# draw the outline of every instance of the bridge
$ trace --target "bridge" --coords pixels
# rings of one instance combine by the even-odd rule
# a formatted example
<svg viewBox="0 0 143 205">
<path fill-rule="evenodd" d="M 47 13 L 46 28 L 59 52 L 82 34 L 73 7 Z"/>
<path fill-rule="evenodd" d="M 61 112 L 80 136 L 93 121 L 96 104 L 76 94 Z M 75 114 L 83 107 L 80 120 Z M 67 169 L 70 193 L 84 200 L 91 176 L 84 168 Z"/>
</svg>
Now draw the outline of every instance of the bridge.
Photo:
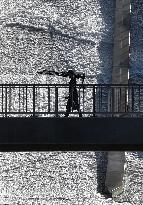
<svg viewBox="0 0 143 205">
<path fill-rule="evenodd" d="M 77 111 L 71 111 L 69 117 L 64 117 L 69 93 L 69 85 L 65 84 L 4 84 L 0 86 L 0 131 L 1 129 L 0 146 L 0 150 L 16 150 L 20 149 L 25 150 L 52 150 L 50 149 L 59 150 L 89 150 L 99 150 L 103 149 L 112 150 L 118 150 L 136 149 L 140 149 L 143 142 L 143 91 L 143 85 L 133 84 L 126 85 L 102 84 L 77 84 L 78 98 L 82 115 L 80 118 Z"/>
</svg>

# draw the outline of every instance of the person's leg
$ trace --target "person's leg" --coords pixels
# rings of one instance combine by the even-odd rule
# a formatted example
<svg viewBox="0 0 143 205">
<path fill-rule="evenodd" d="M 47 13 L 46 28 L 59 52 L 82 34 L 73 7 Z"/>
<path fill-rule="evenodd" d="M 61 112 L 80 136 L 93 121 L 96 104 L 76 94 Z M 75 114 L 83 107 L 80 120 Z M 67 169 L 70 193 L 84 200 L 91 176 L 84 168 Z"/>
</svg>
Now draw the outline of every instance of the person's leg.
<svg viewBox="0 0 143 205">
<path fill-rule="evenodd" d="M 79 111 L 79 117 L 82 117 L 82 114 L 80 108 Z"/>
<path fill-rule="evenodd" d="M 68 117 L 71 110 L 71 99 L 69 98 L 67 102 L 66 109 L 65 117 Z"/>
<path fill-rule="evenodd" d="M 81 114 L 80 106 L 78 100 L 78 96 L 77 89 L 74 90 L 74 96 L 73 94 L 74 98 L 73 97 L 75 107 L 79 114 L 79 117 L 82 117 L 82 112 Z"/>
<path fill-rule="evenodd" d="M 82 117 L 82 112 L 81 112 L 79 104 L 77 104 L 77 110 L 79 114 L 79 117 Z"/>
</svg>

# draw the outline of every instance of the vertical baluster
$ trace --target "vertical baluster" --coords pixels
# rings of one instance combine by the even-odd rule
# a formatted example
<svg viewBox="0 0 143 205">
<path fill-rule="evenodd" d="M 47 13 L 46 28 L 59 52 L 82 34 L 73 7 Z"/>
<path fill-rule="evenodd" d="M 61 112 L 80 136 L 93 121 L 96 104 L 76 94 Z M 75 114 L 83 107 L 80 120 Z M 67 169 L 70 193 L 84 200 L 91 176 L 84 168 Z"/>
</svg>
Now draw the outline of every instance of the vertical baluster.
<svg viewBox="0 0 143 205">
<path fill-rule="evenodd" d="M 139 94 L 139 113 L 141 111 L 140 102 L 140 96 L 141 94 L 140 89 L 140 85 L 138 86 Z"/>
<path fill-rule="evenodd" d="M 102 86 L 100 84 L 99 89 L 99 100 L 100 98 L 99 103 L 100 101 L 99 108 L 99 112 L 102 112 L 102 95 L 101 97 L 102 91 Z"/>
<path fill-rule="evenodd" d="M 129 92 L 129 86 L 127 86 L 127 112 L 129 112 L 129 100 L 130 102 L 129 98 L 129 94 L 130 90 Z"/>
<path fill-rule="evenodd" d="M 58 87 L 55 86 L 55 114 L 57 118 L 58 116 Z"/>
<path fill-rule="evenodd" d="M 41 90 L 41 98 L 39 99 L 43 99 L 41 101 L 41 106 L 40 104 L 41 110 L 41 112 L 43 112 L 43 108 L 44 96 L 44 87 L 42 85 Z"/>
<path fill-rule="evenodd" d="M 12 106 L 11 97 L 11 86 L 9 84 L 9 100 L 8 98 L 9 102 L 9 112 L 11 112 L 11 104 Z"/>
<path fill-rule="evenodd" d="M 128 86 L 128 112 L 131 112 L 131 86 Z"/>
<path fill-rule="evenodd" d="M 25 94 L 26 106 L 26 114 L 27 112 L 27 84 L 25 87 L 26 91 Z"/>
<path fill-rule="evenodd" d="M 19 114 L 20 112 L 20 107 L 21 109 L 20 102 L 20 96 L 21 98 L 20 91 L 20 85 L 19 87 Z"/>
<path fill-rule="evenodd" d="M 131 95 L 132 99 L 132 112 L 134 112 L 134 87 L 132 85 L 132 91 Z"/>
<path fill-rule="evenodd" d="M 94 90 L 95 100 L 95 108 L 94 109 L 97 114 L 98 111 L 98 89 L 97 85 L 95 86 L 96 85 L 92 85 L 94 86 Z"/>
<path fill-rule="evenodd" d="M 44 112 L 47 112 L 47 100 L 46 96 L 47 98 L 46 93 L 46 87 L 44 87 L 44 93 L 43 91 L 44 97 L 44 102 L 45 100 L 44 108 Z"/>
<path fill-rule="evenodd" d="M 85 95 L 84 97 L 85 92 L 84 94 L 85 89 L 83 85 L 83 114 L 85 110 L 84 109 L 84 101 Z"/>
<path fill-rule="evenodd" d="M 24 109 L 25 101 L 24 96 L 25 98 L 24 93 L 24 87 L 22 87 L 22 95 L 23 93 L 22 97 L 22 101 L 23 109 L 23 113 L 25 110 Z"/>
<path fill-rule="evenodd" d="M 110 85 L 110 100 L 109 98 L 110 106 L 110 112 L 112 115 L 112 87 Z"/>
<path fill-rule="evenodd" d="M 33 85 L 33 117 L 35 117 L 35 85 Z"/>
<path fill-rule="evenodd" d="M 37 95 L 37 87 L 35 85 L 35 112 L 39 111 L 36 109 L 36 108 L 38 104 L 37 102 L 38 102 L 37 98 L 38 100 Z"/>
<path fill-rule="evenodd" d="M 117 92 L 116 97 L 117 101 L 116 99 L 117 107 L 116 112 L 120 112 L 120 87 L 117 87 Z"/>
<path fill-rule="evenodd" d="M 105 93 L 101 91 L 104 91 L 104 87 L 105 86 L 101 85 L 100 90 L 100 112 L 103 112 L 102 97 L 104 96 L 101 96 Z M 103 93 L 103 94 L 102 95 L 102 93 Z"/>
<path fill-rule="evenodd" d="M 107 90 L 107 112 L 110 112 L 111 110 L 111 98 L 110 87 L 108 85 Z"/>
<path fill-rule="evenodd" d="M 7 85 L 5 88 L 5 117 L 7 117 Z"/>
<path fill-rule="evenodd" d="M 38 88 L 37 95 L 37 99 L 39 99 L 39 101 L 37 100 L 39 102 L 38 107 L 38 111 L 40 114 L 41 110 L 40 107 L 41 109 L 41 98 L 40 89 L 40 85 Z"/>
<path fill-rule="evenodd" d="M 115 91 L 116 87 L 112 87 L 112 115 L 114 112 L 114 100 L 115 96 L 114 92 L 116 91 L 116 89 Z"/>
<path fill-rule="evenodd" d="M 1 107 L 0 112 L 2 112 L 2 86 L 0 86 L 1 94 L 1 99 L 0 103 Z"/>
<path fill-rule="evenodd" d="M 79 97 L 78 101 L 79 105 L 79 109 L 80 111 L 80 106 L 81 102 L 80 104 L 81 100 L 81 95 L 80 90 L 80 86 L 78 86 L 79 92 Z"/>
<path fill-rule="evenodd" d="M 115 88 L 114 95 L 114 112 L 117 113 L 119 104 L 118 101 L 118 86 L 115 86 L 117 87 L 113 87 Z"/>
<path fill-rule="evenodd" d="M 126 114 L 127 110 L 127 89 L 128 88 L 124 87 L 125 91 L 125 99 L 124 103 L 125 107 L 124 105 L 125 109 L 124 111 Z"/>
<path fill-rule="evenodd" d="M 124 96 L 122 96 L 123 92 L 123 87 L 119 87 L 119 108 L 118 112 L 123 112 L 122 105 L 123 101 L 122 97 Z"/>
<path fill-rule="evenodd" d="M 93 117 L 95 117 L 95 111 L 96 113 L 95 106 L 95 85 L 93 85 Z"/>
<path fill-rule="evenodd" d="M 50 114 L 50 87 L 48 85 L 48 111 Z"/>
<path fill-rule="evenodd" d="M 96 91 L 96 109 L 97 107 L 96 112 L 99 112 L 99 86 L 97 84 Z"/>
<path fill-rule="evenodd" d="M 100 85 L 98 88 L 98 92 L 99 100 L 98 98 L 99 102 L 99 110 L 98 110 L 100 113 Z"/>
<path fill-rule="evenodd" d="M 3 89 L 3 84 L 2 87 L 2 114 L 3 112 L 3 104 L 4 100 Z"/>
</svg>

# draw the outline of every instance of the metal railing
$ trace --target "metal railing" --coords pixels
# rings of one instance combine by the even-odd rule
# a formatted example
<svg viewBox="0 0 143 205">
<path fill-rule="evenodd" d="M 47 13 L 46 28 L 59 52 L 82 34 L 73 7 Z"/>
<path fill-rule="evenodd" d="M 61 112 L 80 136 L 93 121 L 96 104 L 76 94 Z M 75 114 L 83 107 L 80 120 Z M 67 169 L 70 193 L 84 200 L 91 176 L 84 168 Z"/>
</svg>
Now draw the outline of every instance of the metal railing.
<svg viewBox="0 0 143 205">
<path fill-rule="evenodd" d="M 61 117 L 65 115 L 67 102 L 69 94 L 69 84 L 0 84 L 0 117 Z M 143 85 L 129 85 L 97 84 L 77 84 L 76 86 L 78 94 L 78 100 L 80 107 L 81 112 L 83 117 L 105 117 L 109 116 L 114 117 L 118 117 L 122 116 L 129 117 L 135 116 L 136 117 L 143 117 Z M 69 116 L 78 116 L 78 111 L 71 111 Z"/>
</svg>

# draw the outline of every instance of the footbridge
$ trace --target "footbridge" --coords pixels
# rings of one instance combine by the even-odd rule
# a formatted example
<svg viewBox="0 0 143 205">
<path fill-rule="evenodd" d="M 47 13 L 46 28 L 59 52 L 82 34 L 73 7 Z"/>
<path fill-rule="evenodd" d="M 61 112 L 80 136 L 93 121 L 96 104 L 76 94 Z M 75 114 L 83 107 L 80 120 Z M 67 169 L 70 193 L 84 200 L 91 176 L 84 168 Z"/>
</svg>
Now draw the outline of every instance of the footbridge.
<svg viewBox="0 0 143 205">
<path fill-rule="evenodd" d="M 74 110 L 69 113 L 69 117 L 65 117 L 66 108 L 69 92 L 69 85 L 65 84 L 4 84 L 0 86 L 0 128 L 1 132 L 0 141 L 0 146 L 1 150 L 14 149 L 27 150 L 31 149 L 38 150 L 63 149 L 70 150 L 102 149 L 113 150 L 120 149 L 139 149 L 143 143 L 143 85 L 135 84 L 126 85 L 116 84 L 77 84 L 78 100 L 82 117 L 79 117 L 78 111 Z"/>
</svg>

